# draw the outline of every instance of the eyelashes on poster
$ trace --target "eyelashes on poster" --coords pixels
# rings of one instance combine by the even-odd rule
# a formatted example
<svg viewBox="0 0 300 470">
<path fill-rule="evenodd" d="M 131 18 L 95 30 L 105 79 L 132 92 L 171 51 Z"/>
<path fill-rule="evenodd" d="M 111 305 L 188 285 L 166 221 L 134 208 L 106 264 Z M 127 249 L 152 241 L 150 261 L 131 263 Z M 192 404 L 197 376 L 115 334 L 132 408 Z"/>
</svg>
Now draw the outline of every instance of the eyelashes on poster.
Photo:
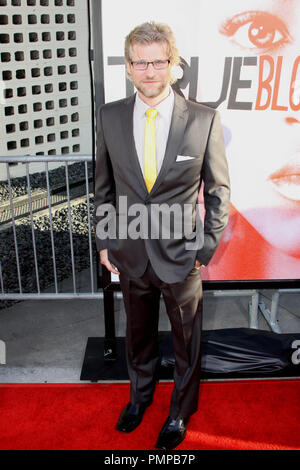
<svg viewBox="0 0 300 470">
<path fill-rule="evenodd" d="M 210 0 L 190 0 L 186 2 L 153 1 L 152 9 L 143 3 L 131 0 L 130 16 L 128 10 L 118 11 L 122 18 L 121 36 L 117 38 L 104 27 L 104 66 L 106 101 L 118 99 L 133 92 L 132 85 L 126 78 L 123 51 L 124 37 L 135 25 L 150 20 L 167 22 L 173 29 L 182 61 L 180 69 L 175 72 L 180 76 L 174 88 L 188 98 L 218 109 L 221 115 L 231 182 L 231 204 L 230 219 L 217 252 L 208 267 L 203 270 L 203 280 L 219 280 L 300 279 L 300 36 L 300 4 L 299 0 Z M 103 20 L 108 22 L 117 0 L 103 1 Z M 117 50 L 115 44 L 120 41 L 118 53 L 111 53 L 109 43 L 114 42 L 113 50 Z M 127 24 L 125 18 L 131 16 Z"/>
</svg>

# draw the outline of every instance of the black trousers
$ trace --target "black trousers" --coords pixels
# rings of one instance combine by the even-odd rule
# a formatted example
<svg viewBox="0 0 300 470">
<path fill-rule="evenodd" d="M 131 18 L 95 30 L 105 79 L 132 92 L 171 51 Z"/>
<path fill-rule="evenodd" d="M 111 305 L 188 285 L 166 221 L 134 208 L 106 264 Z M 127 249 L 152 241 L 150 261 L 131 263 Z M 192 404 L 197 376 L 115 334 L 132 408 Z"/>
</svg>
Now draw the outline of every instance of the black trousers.
<svg viewBox="0 0 300 470">
<path fill-rule="evenodd" d="M 162 295 L 165 302 L 167 314 L 170 320 L 175 361 L 174 380 L 174 387 L 171 399 L 170 416 L 175 419 L 179 416 L 184 418 L 189 416 L 197 410 L 201 363 L 200 346 L 202 323 L 203 295 L 201 276 L 201 271 L 194 268 L 184 280 L 178 283 L 168 284 L 159 279 L 149 263 L 143 277 L 131 279 L 120 273 L 120 283 L 123 294 L 127 318 L 126 335 L 126 350 L 128 371 L 131 385 L 130 400 L 132 404 L 139 404 L 151 401 L 155 385 L 155 375 L 159 362 L 158 329 L 160 296 Z"/>
</svg>

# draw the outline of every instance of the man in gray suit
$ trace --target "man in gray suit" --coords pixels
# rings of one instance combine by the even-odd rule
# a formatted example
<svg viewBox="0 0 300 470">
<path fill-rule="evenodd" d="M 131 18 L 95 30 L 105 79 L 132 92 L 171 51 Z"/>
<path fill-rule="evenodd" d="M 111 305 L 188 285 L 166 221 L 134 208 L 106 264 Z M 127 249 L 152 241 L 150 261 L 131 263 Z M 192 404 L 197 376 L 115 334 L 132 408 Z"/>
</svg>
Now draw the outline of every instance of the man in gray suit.
<svg viewBox="0 0 300 470">
<path fill-rule="evenodd" d="M 200 345 L 202 310 L 201 266 L 206 266 L 215 252 L 228 219 L 229 199 L 229 179 L 222 130 L 218 112 L 200 104 L 188 101 L 173 91 L 170 85 L 173 81 L 171 68 L 180 62 L 173 33 L 168 25 L 151 22 L 137 26 L 125 39 L 125 56 L 127 72 L 138 92 L 129 98 L 106 104 L 100 108 L 97 123 L 97 156 L 95 186 L 95 208 L 96 240 L 101 262 L 110 271 L 119 275 L 127 315 L 126 350 L 129 376 L 131 384 L 130 401 L 121 413 L 116 429 L 129 433 L 141 423 L 145 410 L 152 402 L 155 384 L 155 374 L 160 361 L 157 340 L 160 295 L 163 295 L 171 325 L 175 360 L 174 385 L 168 417 L 159 434 L 156 449 L 173 449 L 185 438 L 188 419 L 197 409 L 200 374 Z M 198 195 L 202 181 L 204 185 L 205 219 L 204 228 L 198 214 Z M 133 227 L 140 229 L 139 236 L 133 235 Z"/>
</svg>

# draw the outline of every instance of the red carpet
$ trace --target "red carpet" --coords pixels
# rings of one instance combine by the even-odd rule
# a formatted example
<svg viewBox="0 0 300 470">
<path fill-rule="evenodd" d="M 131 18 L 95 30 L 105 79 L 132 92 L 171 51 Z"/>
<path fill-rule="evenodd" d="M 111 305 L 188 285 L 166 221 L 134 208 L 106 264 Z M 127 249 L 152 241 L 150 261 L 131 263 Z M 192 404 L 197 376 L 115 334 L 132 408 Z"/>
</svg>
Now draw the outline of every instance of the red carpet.
<svg viewBox="0 0 300 470">
<path fill-rule="evenodd" d="M 158 433 L 168 413 L 172 384 L 163 382 L 157 386 L 153 404 L 146 412 L 142 424 L 128 436 L 114 430 L 115 423 L 123 407 L 129 400 L 129 384 L 0 384 L 0 450 L 33 449 L 56 449 L 153 450 Z M 200 388 L 199 411 L 191 417 L 186 439 L 177 449 L 182 450 L 208 449 L 247 450 L 285 450 L 300 449 L 300 379 L 282 379 L 278 380 L 265 380 L 202 382 Z"/>
</svg>

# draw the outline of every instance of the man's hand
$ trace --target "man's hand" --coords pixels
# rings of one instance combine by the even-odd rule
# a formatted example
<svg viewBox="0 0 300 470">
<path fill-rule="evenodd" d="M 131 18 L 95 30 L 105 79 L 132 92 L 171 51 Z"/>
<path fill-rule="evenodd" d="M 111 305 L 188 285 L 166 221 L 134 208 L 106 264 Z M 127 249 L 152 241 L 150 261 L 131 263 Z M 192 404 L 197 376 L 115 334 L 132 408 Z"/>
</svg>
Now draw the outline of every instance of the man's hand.
<svg viewBox="0 0 300 470">
<path fill-rule="evenodd" d="M 195 264 L 194 268 L 196 269 L 200 269 L 202 265 L 201 264 L 197 259 L 195 262 Z"/>
<path fill-rule="evenodd" d="M 100 251 L 100 262 L 111 272 L 118 275 L 120 274 L 117 268 L 112 264 L 110 262 L 108 258 L 108 250 L 106 249 Z"/>
</svg>

